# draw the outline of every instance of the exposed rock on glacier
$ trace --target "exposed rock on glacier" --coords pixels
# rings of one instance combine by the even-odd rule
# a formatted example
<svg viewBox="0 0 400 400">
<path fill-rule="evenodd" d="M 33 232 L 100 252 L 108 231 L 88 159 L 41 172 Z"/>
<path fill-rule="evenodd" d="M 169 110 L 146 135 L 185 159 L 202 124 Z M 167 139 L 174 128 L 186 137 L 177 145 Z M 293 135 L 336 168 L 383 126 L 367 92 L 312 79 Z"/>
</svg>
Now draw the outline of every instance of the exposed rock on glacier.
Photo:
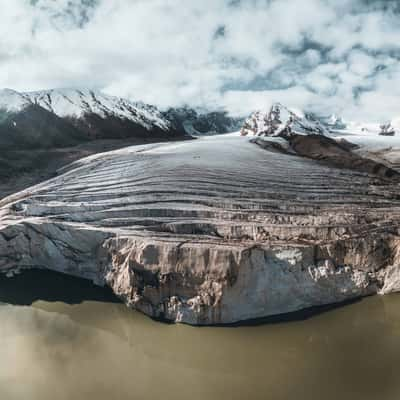
<svg viewBox="0 0 400 400">
<path fill-rule="evenodd" d="M 311 114 L 291 110 L 279 103 L 274 103 L 268 112 L 256 112 L 246 120 L 241 130 L 241 136 L 251 135 L 256 137 L 251 141 L 266 149 L 288 154 L 293 154 L 323 162 L 328 165 L 338 168 L 345 168 L 389 178 L 400 179 L 400 173 L 391 168 L 391 164 L 379 162 L 379 157 L 371 157 L 367 153 L 365 158 L 353 150 L 363 147 L 351 142 L 344 137 L 339 137 L 346 131 L 329 131 L 332 127 L 332 121 L 339 121 L 338 117 L 331 117 L 325 124 Z M 366 142 L 365 135 L 360 142 Z M 352 133 L 348 132 L 349 137 L 354 137 Z"/>
<path fill-rule="evenodd" d="M 227 323 L 293 311 L 312 306 L 332 303 L 381 292 L 388 292 L 400 289 L 400 190 L 396 180 L 344 169 L 336 169 L 312 160 L 259 147 L 240 135 L 224 135 L 187 142 L 133 147 L 89 157 L 71 165 L 60 176 L 0 201 L 0 269 L 6 273 L 18 268 L 43 267 L 90 279 L 97 283 L 109 285 L 128 305 L 155 317 L 194 324 L 210 324 Z"/>
</svg>

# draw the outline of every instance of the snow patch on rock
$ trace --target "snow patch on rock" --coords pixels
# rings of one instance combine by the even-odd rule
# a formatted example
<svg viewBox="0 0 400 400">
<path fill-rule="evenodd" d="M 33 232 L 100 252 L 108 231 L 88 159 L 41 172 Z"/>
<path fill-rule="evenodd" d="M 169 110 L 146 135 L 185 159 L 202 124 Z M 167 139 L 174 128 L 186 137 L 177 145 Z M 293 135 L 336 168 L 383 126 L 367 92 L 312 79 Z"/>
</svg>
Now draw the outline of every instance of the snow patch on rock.
<svg viewBox="0 0 400 400">
<path fill-rule="evenodd" d="M 245 122 L 240 133 L 243 135 L 270 136 L 278 136 L 292 133 L 309 135 L 307 134 L 325 134 L 329 133 L 329 129 L 314 116 L 308 113 L 303 113 L 297 110 L 290 109 L 279 103 L 274 103 L 268 111 L 258 111 L 252 114 Z"/>
<path fill-rule="evenodd" d="M 2 89 L 0 92 L 0 110 L 3 110 L 7 112 L 16 112 L 20 111 L 25 108 L 31 104 L 31 102 L 19 93 L 11 89 Z"/>
<path fill-rule="evenodd" d="M 113 117 L 124 119 L 137 123 L 149 129 L 156 126 L 164 130 L 169 130 L 171 125 L 170 123 L 156 107 L 140 102 L 133 102 L 129 100 L 107 95 L 101 92 L 88 89 L 58 89 L 30 92 L 19 92 L 8 89 L 0 90 L 0 108 L 10 112 L 17 112 L 22 110 L 31 105 L 38 105 L 62 118 L 66 117 L 80 119 L 85 117 L 85 115 L 95 114 L 102 118 Z"/>
</svg>

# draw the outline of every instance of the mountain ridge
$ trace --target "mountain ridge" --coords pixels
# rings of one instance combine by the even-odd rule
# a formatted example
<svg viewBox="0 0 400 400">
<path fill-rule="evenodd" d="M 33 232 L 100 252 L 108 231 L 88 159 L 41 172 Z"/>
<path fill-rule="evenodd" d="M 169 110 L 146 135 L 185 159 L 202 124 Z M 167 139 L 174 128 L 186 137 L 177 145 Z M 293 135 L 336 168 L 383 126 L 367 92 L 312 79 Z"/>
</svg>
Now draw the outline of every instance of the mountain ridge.
<svg viewBox="0 0 400 400">
<path fill-rule="evenodd" d="M 289 108 L 278 102 L 272 104 L 270 108 L 266 111 L 257 111 L 250 115 L 250 117 L 246 119 L 240 133 L 244 136 L 251 134 L 258 136 L 271 136 L 276 137 L 293 133 L 306 135 L 309 134 L 325 134 L 329 133 L 329 128 L 318 119 L 317 117 L 310 113 L 303 113 Z"/>
<path fill-rule="evenodd" d="M 230 117 L 226 111 L 199 111 L 190 107 L 172 108 L 162 111 L 156 107 L 139 101 L 133 101 L 119 97 L 109 95 L 97 90 L 83 88 L 77 89 L 52 89 L 40 91 L 21 92 L 11 89 L 0 89 L 0 129 L 3 137 L 7 135 L 7 131 L 11 132 L 18 129 L 20 114 L 28 109 L 38 111 L 38 106 L 62 120 L 64 124 L 71 126 L 79 132 L 82 140 L 138 138 L 178 138 L 184 136 L 197 136 L 230 132 L 240 129 L 243 119 Z M 41 137 L 36 131 L 50 129 L 43 126 L 36 125 L 31 127 L 30 131 L 35 131 L 34 137 Z M 8 134 L 7 141 L 11 147 L 14 135 Z M 72 145 L 74 141 L 69 141 L 66 133 L 65 145 Z M 14 148 L 20 146 L 22 141 L 16 141 Z M 42 145 L 39 140 L 35 147 Z M 32 121 L 38 119 L 32 115 Z"/>
</svg>

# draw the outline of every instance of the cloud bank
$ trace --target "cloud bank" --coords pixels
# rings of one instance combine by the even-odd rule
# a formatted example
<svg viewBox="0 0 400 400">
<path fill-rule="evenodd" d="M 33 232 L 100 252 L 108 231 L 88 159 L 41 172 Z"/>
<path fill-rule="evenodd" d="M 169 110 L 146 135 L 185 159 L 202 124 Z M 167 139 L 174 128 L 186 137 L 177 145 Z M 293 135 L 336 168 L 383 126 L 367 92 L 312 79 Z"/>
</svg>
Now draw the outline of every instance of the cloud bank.
<svg viewBox="0 0 400 400">
<path fill-rule="evenodd" d="M 255 109 L 264 108 L 274 101 L 281 101 L 291 106 L 325 114 L 335 112 L 347 118 L 373 121 L 388 120 L 400 115 L 400 8 L 398 1 L 350 0 L 205 0 L 199 1 L 169 0 L 2 0 L 0 17 L 0 86 L 23 90 L 34 90 L 59 87 L 87 87 L 101 89 L 108 93 L 144 101 L 162 107 L 188 105 L 208 108 L 223 107 L 236 114 L 246 114 Z"/>
</svg>

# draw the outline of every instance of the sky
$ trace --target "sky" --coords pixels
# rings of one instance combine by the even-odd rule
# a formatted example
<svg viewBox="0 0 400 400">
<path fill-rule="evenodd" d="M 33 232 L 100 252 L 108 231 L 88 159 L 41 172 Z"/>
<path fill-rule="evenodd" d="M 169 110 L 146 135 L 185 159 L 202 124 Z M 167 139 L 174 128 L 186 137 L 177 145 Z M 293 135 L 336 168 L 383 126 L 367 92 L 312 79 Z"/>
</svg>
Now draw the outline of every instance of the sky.
<svg viewBox="0 0 400 400">
<path fill-rule="evenodd" d="M 349 120 L 377 121 L 390 120 L 400 115 L 400 1 L 382 0 L 73 0 L 0 0 L 0 87 L 24 91 L 58 88 L 89 88 L 102 90 L 107 93 L 157 105 L 161 108 L 186 105 L 211 109 L 223 108 L 236 115 L 246 115 L 255 110 L 267 108 L 272 102 L 279 101 L 289 106 L 325 115 L 336 113 Z"/>
</svg>

